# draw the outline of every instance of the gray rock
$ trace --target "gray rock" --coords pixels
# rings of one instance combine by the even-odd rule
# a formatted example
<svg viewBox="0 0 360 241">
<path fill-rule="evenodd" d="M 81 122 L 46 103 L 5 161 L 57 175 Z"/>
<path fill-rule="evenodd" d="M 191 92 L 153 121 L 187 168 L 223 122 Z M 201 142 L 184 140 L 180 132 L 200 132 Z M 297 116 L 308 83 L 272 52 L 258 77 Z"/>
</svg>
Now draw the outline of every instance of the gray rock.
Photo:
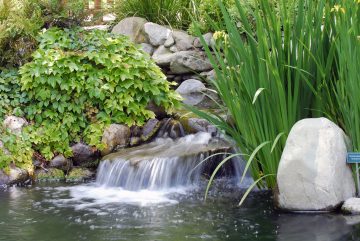
<svg viewBox="0 0 360 241">
<path fill-rule="evenodd" d="M 212 134 L 212 136 L 215 136 L 217 132 L 217 128 L 206 120 L 205 119 L 195 118 L 189 118 L 187 119 L 181 120 L 181 122 L 183 125 L 187 133 L 187 134 L 191 134 L 201 132 L 206 132 Z"/>
<path fill-rule="evenodd" d="M 193 48 L 193 43 L 195 38 L 194 37 L 187 34 L 186 32 L 182 31 L 173 31 L 172 35 L 175 41 L 176 46 L 179 51 L 183 51 L 188 50 L 192 48 Z"/>
<path fill-rule="evenodd" d="M 211 64 L 207 58 L 205 53 L 200 51 L 182 51 L 176 53 L 176 57 L 174 59 L 170 64 L 170 69 L 172 73 L 177 74 L 182 74 L 198 72 L 203 72 L 212 69 L 212 65 Z"/>
<path fill-rule="evenodd" d="M 185 132 L 183 127 L 181 123 L 180 122 L 176 120 L 172 120 L 169 127 L 170 127 L 168 133 L 169 133 L 169 137 L 173 139 L 177 139 L 178 138 L 183 137 L 185 136 Z"/>
<path fill-rule="evenodd" d="M 49 162 L 49 167 L 54 168 L 61 169 L 59 170 L 67 171 L 71 169 L 72 167 L 72 161 L 66 158 L 62 155 L 59 155 L 55 157 Z"/>
<path fill-rule="evenodd" d="M 155 51 L 152 56 L 153 61 L 154 60 L 157 65 L 162 66 L 169 66 L 171 62 L 176 56 L 170 51 L 165 47 L 162 45 L 155 50 Z"/>
<path fill-rule="evenodd" d="M 151 56 L 153 54 L 154 50 L 153 46 L 147 43 L 141 43 L 141 47 L 143 51 L 147 53 Z"/>
<path fill-rule="evenodd" d="M 171 46 L 169 50 L 171 51 L 169 52 L 175 53 L 179 51 L 177 47 L 175 46 Z"/>
<path fill-rule="evenodd" d="M 164 44 L 169 37 L 171 33 L 171 30 L 165 27 L 154 23 L 149 22 L 144 24 L 144 30 L 146 34 L 149 39 L 150 43 L 154 46 L 159 46 Z"/>
<path fill-rule="evenodd" d="M 278 191 L 275 196 L 276 205 L 281 209 L 293 211 L 331 211 L 338 207 L 341 203 L 355 195 L 355 186 L 351 170 L 346 163 L 347 152 L 346 137 L 343 131 L 332 122 L 325 118 L 315 118 L 313 119 L 304 119 L 296 123 L 290 131 L 279 165 L 277 176 Z"/>
<path fill-rule="evenodd" d="M 165 41 L 164 46 L 168 48 L 174 45 L 175 43 L 175 41 L 172 35 L 170 35 L 168 39 Z"/>
<path fill-rule="evenodd" d="M 206 44 L 206 45 L 211 47 L 211 43 L 213 39 L 213 33 L 207 33 L 201 36 L 203 37 Z M 198 48 L 204 47 L 203 46 L 199 37 L 198 37 L 196 38 L 195 38 L 194 42 L 194 46 Z"/>
<path fill-rule="evenodd" d="M 129 17 L 122 20 L 112 29 L 112 33 L 120 34 L 128 36 L 133 42 L 138 43 L 147 43 L 148 41 L 146 34 L 144 32 L 144 24 L 147 23 L 147 20 L 139 17 Z"/>
<path fill-rule="evenodd" d="M 4 121 L 3 124 L 4 128 L 8 128 L 11 132 L 17 135 L 21 133 L 23 127 L 28 124 L 26 120 L 23 118 L 18 117 L 14 116 L 7 116 Z"/>
<path fill-rule="evenodd" d="M 208 72 L 204 72 L 200 73 L 200 76 L 202 76 L 208 81 L 214 81 L 216 78 L 216 74 L 215 70 L 212 70 Z"/>
<path fill-rule="evenodd" d="M 9 182 L 9 177 L 4 171 L 0 169 L 0 186 L 5 185 L 7 185 Z"/>
<path fill-rule="evenodd" d="M 128 145 L 130 136 L 130 128 L 124 125 L 115 124 L 111 124 L 104 132 L 102 139 L 102 141 L 106 146 L 104 150 L 102 150 L 102 155 L 106 155 L 108 154 L 116 148 L 119 147 L 124 147 Z"/>
<path fill-rule="evenodd" d="M 141 137 L 133 136 L 135 137 L 131 137 L 130 140 L 130 145 L 131 147 L 136 146 L 137 146 L 143 143 L 142 140 L 142 138 Z"/>
<path fill-rule="evenodd" d="M 360 198 L 350 198 L 346 200 L 342 206 L 341 210 L 346 214 L 360 215 Z"/>
<path fill-rule="evenodd" d="M 143 141 L 147 141 L 151 140 L 152 137 L 155 136 L 155 135 L 160 128 L 161 126 L 161 122 L 157 119 L 150 119 L 144 126 L 143 128 L 141 137 Z"/>
<path fill-rule="evenodd" d="M 74 165 L 79 166 L 88 166 L 88 163 L 91 163 L 98 159 L 99 156 L 96 148 L 93 148 L 83 143 L 77 143 L 71 147 L 73 154 L 72 160 L 73 160 Z"/>
<path fill-rule="evenodd" d="M 198 104 L 202 101 L 204 100 L 205 96 L 206 87 L 205 86 L 201 81 L 194 79 L 189 79 L 185 81 L 175 90 L 184 98 L 183 103 L 184 103 L 188 105 L 193 105 L 193 106 Z"/>
<path fill-rule="evenodd" d="M 11 185 L 15 185 L 22 184 L 29 180 L 29 173 L 25 170 L 21 169 L 17 167 L 11 167 L 10 170 L 8 184 Z"/>
</svg>

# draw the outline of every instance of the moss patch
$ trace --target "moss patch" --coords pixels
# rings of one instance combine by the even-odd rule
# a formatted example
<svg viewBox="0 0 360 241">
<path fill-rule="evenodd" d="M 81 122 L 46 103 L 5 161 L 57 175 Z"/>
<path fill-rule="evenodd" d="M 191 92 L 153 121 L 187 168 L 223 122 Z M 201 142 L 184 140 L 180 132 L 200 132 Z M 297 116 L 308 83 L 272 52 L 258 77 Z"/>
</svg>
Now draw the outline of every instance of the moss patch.
<svg viewBox="0 0 360 241">
<path fill-rule="evenodd" d="M 64 181 L 65 179 L 65 175 L 63 171 L 55 168 L 50 168 L 46 170 L 40 170 L 36 171 L 35 176 L 35 181 L 38 182 L 46 181 L 50 182 L 59 181 Z"/>
<path fill-rule="evenodd" d="M 83 182 L 90 179 L 94 176 L 94 173 L 89 170 L 90 169 L 82 168 L 75 168 L 71 170 L 66 177 L 66 182 Z"/>
</svg>

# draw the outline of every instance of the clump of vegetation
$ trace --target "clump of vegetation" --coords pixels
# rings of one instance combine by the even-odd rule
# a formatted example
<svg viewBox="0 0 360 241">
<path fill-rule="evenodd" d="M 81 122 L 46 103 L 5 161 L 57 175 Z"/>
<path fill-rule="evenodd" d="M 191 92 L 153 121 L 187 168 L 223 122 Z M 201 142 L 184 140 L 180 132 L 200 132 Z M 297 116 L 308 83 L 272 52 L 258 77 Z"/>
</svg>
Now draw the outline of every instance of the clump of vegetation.
<svg viewBox="0 0 360 241">
<path fill-rule="evenodd" d="M 25 133 L 20 135 L 16 135 L 7 130 L 0 126 L 0 138 L 3 146 L 0 150 L 0 169 L 4 169 L 7 173 L 9 170 L 10 163 L 14 163 L 16 166 L 29 171 L 31 174 L 33 170 L 32 158 L 33 156 L 33 151 L 32 146 L 29 135 Z"/>
<path fill-rule="evenodd" d="M 23 116 L 24 114 L 22 110 L 24 106 L 28 103 L 28 100 L 26 92 L 21 91 L 20 81 L 20 77 L 16 69 L 12 69 L 8 70 L 4 70 L 0 72 L 0 120 L 4 118 L 5 115 L 10 115 L 12 114 L 18 116 Z"/>
<path fill-rule="evenodd" d="M 169 25 L 174 28 L 186 30 L 191 22 L 191 18 L 193 11 L 197 8 L 197 4 L 198 0 L 135 0 L 120 0 L 115 3 L 114 11 L 118 18 L 119 19 L 135 16 L 144 18 L 149 21 L 163 25 Z"/>
<path fill-rule="evenodd" d="M 356 123 L 356 114 L 351 107 L 357 92 L 358 75 L 355 70 L 359 68 L 357 49 L 359 44 L 358 35 L 358 12 L 351 15 L 343 15 L 347 24 L 339 25 L 340 21 L 333 17 L 333 5 L 326 0 L 312 1 L 300 0 L 286 6 L 287 1 L 281 1 L 278 6 L 279 12 L 275 12 L 269 1 L 258 0 L 259 7 L 255 12 L 256 27 L 255 38 L 251 32 L 253 27 L 239 1 L 236 1 L 237 10 L 246 33 L 246 41 L 243 41 L 242 33 L 226 9 L 226 6 L 219 1 L 223 16 L 226 35 L 222 44 L 221 50 L 215 50 L 215 55 L 208 49 L 206 50 L 216 72 L 217 79 L 213 83 L 232 119 L 231 123 L 220 117 L 194 110 L 199 115 L 209 120 L 223 130 L 234 139 L 242 152 L 251 154 L 246 159 L 252 175 L 259 187 L 276 188 L 276 175 L 278 166 L 287 136 L 291 128 L 298 120 L 309 117 L 316 117 L 325 113 L 330 117 L 338 116 L 332 114 L 338 104 L 343 105 L 345 115 L 349 114 L 348 129 L 355 127 L 351 123 Z M 348 1 L 348 8 L 358 10 L 359 1 Z M 335 82 L 337 87 L 338 103 L 335 102 L 332 90 Z M 340 83 L 336 81 L 337 71 L 337 64 L 342 71 Z M 346 98 L 345 86 L 353 92 Z M 341 119 L 332 118 L 339 123 L 344 123 Z M 345 48 L 336 54 L 336 46 L 340 49 Z M 347 53 L 355 58 L 348 57 L 342 53 Z M 334 25 L 339 26 L 339 30 L 335 31 Z M 352 36 L 348 40 L 349 30 Z M 339 38 L 338 33 L 344 34 Z"/>
<path fill-rule="evenodd" d="M 336 32 L 338 38 L 336 44 L 336 52 L 337 58 L 334 79 L 329 87 L 335 95 L 334 102 L 332 105 L 328 105 L 326 112 L 330 114 L 333 119 L 339 123 L 350 137 L 353 151 L 360 152 L 360 101 L 359 97 L 360 87 L 360 78 L 359 71 L 360 65 L 359 61 L 360 57 L 360 1 L 343 1 L 341 5 L 335 5 L 330 11 L 330 15 L 328 15 L 336 21 L 331 31 Z"/>
<path fill-rule="evenodd" d="M 29 132 L 32 142 L 38 151 L 47 159 L 53 158 L 53 153 L 61 153 L 68 157 L 72 154 L 69 147 L 70 141 L 77 141 L 83 138 L 90 144 L 102 148 L 101 136 L 106 125 L 112 123 L 123 123 L 130 126 L 134 124 L 143 124 L 146 120 L 155 117 L 154 113 L 146 108 L 150 101 L 154 101 L 157 105 L 162 106 L 169 111 L 178 103 L 179 96 L 171 89 L 171 85 L 161 71 L 151 59 L 131 43 L 126 37 L 116 36 L 97 30 L 89 32 L 79 29 L 73 30 L 53 28 L 48 30 L 42 34 L 38 50 L 33 55 L 33 60 L 25 65 L 20 69 L 22 90 L 26 92 L 30 101 L 24 110 L 27 118 L 35 124 Z"/>
</svg>

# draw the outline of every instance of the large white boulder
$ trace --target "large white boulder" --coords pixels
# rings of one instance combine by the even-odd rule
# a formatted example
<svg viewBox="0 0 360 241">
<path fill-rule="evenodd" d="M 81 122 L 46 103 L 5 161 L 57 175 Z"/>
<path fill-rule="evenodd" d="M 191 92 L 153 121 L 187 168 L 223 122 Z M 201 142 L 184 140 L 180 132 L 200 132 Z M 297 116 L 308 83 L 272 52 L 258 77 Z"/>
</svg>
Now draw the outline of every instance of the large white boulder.
<svg viewBox="0 0 360 241">
<path fill-rule="evenodd" d="M 350 167 L 346 163 L 347 152 L 346 137 L 343 131 L 332 122 L 325 118 L 315 118 L 313 119 L 304 119 L 296 123 L 290 131 L 280 162 L 277 175 L 278 191 L 276 194 L 276 203 L 279 208 L 291 211 L 330 211 L 337 207 L 346 200 L 355 195 L 355 186 Z"/>
</svg>

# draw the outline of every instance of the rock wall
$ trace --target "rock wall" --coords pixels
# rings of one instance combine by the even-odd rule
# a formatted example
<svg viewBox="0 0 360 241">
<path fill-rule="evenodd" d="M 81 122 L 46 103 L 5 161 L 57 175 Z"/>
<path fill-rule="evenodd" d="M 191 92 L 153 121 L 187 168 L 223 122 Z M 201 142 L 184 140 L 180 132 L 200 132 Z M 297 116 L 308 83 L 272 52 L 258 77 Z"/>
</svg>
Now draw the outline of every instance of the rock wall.
<svg viewBox="0 0 360 241">
<path fill-rule="evenodd" d="M 126 35 L 134 42 L 141 45 L 142 49 L 151 56 L 151 57 L 163 71 L 169 81 L 175 81 L 180 86 L 176 89 L 183 97 L 186 104 L 207 108 L 212 108 L 216 105 L 210 100 L 217 97 L 214 91 L 209 91 L 207 83 L 215 78 L 215 73 L 201 43 L 200 38 L 192 36 L 183 31 L 170 29 L 170 27 L 164 26 L 149 22 L 142 18 L 136 17 L 130 17 L 122 20 L 112 29 L 112 33 Z M 208 33 L 203 36 L 206 43 L 210 48 L 213 47 L 215 42 L 212 33 Z"/>
</svg>

